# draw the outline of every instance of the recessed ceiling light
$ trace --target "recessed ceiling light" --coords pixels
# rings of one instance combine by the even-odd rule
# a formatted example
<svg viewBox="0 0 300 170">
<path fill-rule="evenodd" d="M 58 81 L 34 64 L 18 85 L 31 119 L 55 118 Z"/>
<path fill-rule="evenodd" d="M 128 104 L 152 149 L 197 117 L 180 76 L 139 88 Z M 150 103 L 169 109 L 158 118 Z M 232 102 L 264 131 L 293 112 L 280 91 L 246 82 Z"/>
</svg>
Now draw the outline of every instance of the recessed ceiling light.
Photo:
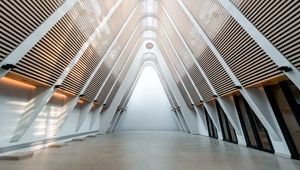
<svg viewBox="0 0 300 170">
<path fill-rule="evenodd" d="M 153 44 L 151 43 L 147 43 L 146 46 L 147 49 L 152 49 L 153 48 Z"/>
</svg>

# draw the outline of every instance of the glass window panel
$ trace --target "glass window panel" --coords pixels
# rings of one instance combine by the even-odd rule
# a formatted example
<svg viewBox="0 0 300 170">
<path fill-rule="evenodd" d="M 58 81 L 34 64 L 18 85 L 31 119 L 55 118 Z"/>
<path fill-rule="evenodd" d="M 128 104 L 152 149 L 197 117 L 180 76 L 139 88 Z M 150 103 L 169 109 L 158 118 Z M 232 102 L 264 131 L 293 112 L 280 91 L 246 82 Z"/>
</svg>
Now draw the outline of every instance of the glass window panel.
<svg viewBox="0 0 300 170">
<path fill-rule="evenodd" d="M 237 139 L 235 131 L 231 124 L 229 124 L 230 131 L 233 143 L 234 142 L 238 142 Z"/>
<path fill-rule="evenodd" d="M 272 91 L 274 95 L 276 101 L 281 113 L 285 123 L 286 123 L 288 129 L 294 144 L 296 148 L 298 153 L 300 153 L 300 127 L 292 110 L 289 104 L 284 95 L 284 94 L 279 85 L 272 87 Z M 299 95 L 299 90 L 296 90 L 291 88 L 295 95 L 295 96 Z"/>
<path fill-rule="evenodd" d="M 255 116 L 253 112 L 252 112 L 254 119 L 255 123 L 258 133 L 263 149 L 270 150 L 272 150 L 272 147 L 271 147 L 267 132 L 266 131 L 266 130 L 262 124 L 258 119 L 257 116 Z"/>
<path fill-rule="evenodd" d="M 228 131 L 226 121 L 225 115 L 224 115 L 223 111 L 219 105 L 218 104 L 219 109 L 218 109 L 220 113 L 219 115 L 221 116 L 221 122 L 220 122 L 222 125 L 224 133 L 223 135 L 224 135 L 225 140 L 230 140 Z"/>
<path fill-rule="evenodd" d="M 239 104 L 240 108 L 244 123 L 245 123 L 246 131 L 247 129 L 247 134 L 249 138 L 250 145 L 253 146 L 257 146 L 257 142 L 256 142 L 252 127 L 251 128 L 251 124 L 248 116 L 246 110 L 245 105 L 244 105 L 242 97 L 239 97 Z"/>
</svg>

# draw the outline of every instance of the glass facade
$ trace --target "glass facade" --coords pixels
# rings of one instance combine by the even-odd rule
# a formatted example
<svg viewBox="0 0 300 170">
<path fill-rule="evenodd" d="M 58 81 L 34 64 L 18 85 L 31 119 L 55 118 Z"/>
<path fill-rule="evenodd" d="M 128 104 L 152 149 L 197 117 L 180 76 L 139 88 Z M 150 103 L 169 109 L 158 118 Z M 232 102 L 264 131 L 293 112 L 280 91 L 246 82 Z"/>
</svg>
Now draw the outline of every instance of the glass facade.
<svg viewBox="0 0 300 170">
<path fill-rule="evenodd" d="M 292 157 L 296 159 L 300 159 L 300 117 L 299 119 L 300 113 L 300 92 L 293 83 L 287 81 L 283 81 L 276 85 L 269 86 L 265 87 L 265 90 L 269 99 L 277 119 L 280 126 L 289 148 L 291 153 Z"/>
<path fill-rule="evenodd" d="M 222 131 L 223 136 L 223 140 L 226 141 L 234 143 L 238 143 L 235 131 L 228 119 L 226 115 L 221 107 L 217 101 L 216 103 L 218 114 L 219 119 Z"/>
<path fill-rule="evenodd" d="M 235 96 L 235 101 L 239 116 L 244 133 L 246 141 L 248 146 L 253 148 L 269 152 L 274 153 L 274 150 L 270 139 L 267 131 L 248 104 L 242 96 Z"/>
<path fill-rule="evenodd" d="M 207 123 L 208 130 L 209 134 L 209 138 L 210 137 L 218 139 L 218 135 L 217 130 L 213 123 L 213 122 L 209 116 L 206 109 L 205 110 L 205 115 Z"/>
</svg>

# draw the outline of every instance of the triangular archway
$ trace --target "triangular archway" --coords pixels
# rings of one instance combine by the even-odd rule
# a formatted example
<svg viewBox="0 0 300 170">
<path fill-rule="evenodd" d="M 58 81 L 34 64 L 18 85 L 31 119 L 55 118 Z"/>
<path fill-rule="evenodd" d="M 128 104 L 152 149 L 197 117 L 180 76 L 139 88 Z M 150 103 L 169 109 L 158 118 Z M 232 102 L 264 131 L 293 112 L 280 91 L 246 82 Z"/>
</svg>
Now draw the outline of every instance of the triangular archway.
<svg viewBox="0 0 300 170">
<path fill-rule="evenodd" d="M 143 69 L 127 105 L 127 110 L 123 113 L 116 130 L 125 131 L 178 131 L 179 129 L 175 118 L 173 113 L 170 108 L 171 108 L 171 104 L 170 104 L 161 82 L 157 73 L 154 67 L 150 66 L 143 67 Z"/>
</svg>

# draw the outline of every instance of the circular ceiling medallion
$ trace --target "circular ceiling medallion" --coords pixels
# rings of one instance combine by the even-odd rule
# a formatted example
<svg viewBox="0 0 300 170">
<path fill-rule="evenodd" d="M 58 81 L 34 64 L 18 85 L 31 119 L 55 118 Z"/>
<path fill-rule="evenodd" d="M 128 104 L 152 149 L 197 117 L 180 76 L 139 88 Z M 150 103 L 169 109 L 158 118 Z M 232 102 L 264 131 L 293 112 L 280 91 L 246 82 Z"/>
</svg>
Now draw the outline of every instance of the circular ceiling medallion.
<svg viewBox="0 0 300 170">
<path fill-rule="evenodd" d="M 147 49 L 152 49 L 153 48 L 153 44 L 151 43 L 147 43 L 146 46 Z"/>
</svg>

